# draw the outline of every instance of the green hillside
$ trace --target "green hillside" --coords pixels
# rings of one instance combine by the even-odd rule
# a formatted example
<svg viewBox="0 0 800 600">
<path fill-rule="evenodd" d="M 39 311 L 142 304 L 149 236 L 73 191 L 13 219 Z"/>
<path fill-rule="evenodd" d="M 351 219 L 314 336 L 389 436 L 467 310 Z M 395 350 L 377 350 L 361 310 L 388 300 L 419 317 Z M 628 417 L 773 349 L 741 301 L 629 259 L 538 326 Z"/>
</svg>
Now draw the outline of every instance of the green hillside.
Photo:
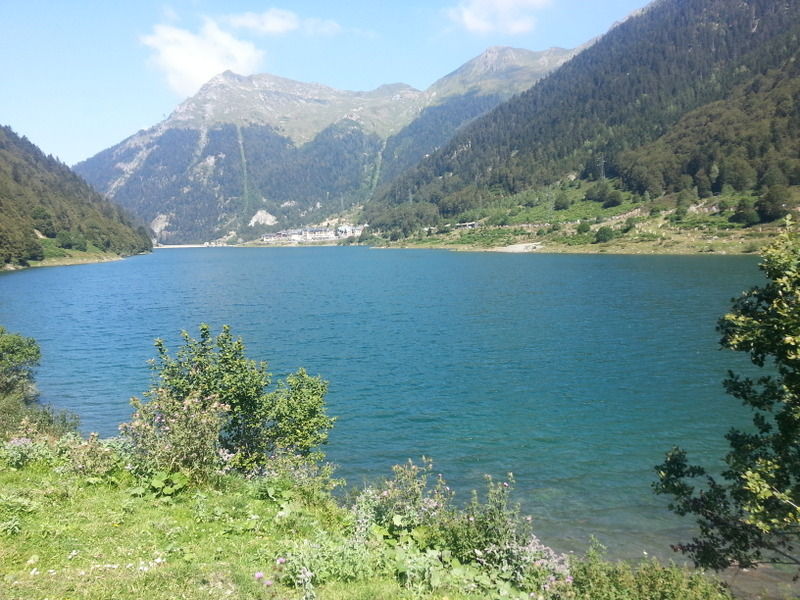
<svg viewBox="0 0 800 600">
<path fill-rule="evenodd" d="M 619 177 L 625 191 L 656 196 L 698 186 L 699 195 L 721 192 L 727 182 L 737 191 L 758 190 L 771 183 L 796 184 L 797 96 L 795 92 L 797 40 L 800 29 L 800 1 L 662 0 L 620 24 L 593 45 L 530 89 L 460 131 L 451 142 L 395 181 L 366 212 L 370 222 L 399 230 L 407 229 L 408 215 L 415 226 L 434 225 L 441 219 L 460 219 L 461 215 L 494 205 L 499 198 L 563 183 L 576 177 L 587 180 Z M 675 147 L 678 137 L 693 149 L 688 153 Z M 736 180 L 743 160 L 749 167 L 742 180 Z M 762 100 L 768 104 L 752 110 Z"/>
<path fill-rule="evenodd" d="M 150 239 L 144 227 L 135 228 L 130 218 L 117 206 L 105 200 L 65 165 L 51 156 L 47 156 L 24 137 L 19 137 L 9 127 L 1 126 L 0 131 L 0 239 L 0 264 L 5 265 L 26 265 L 33 261 L 40 261 L 49 256 L 62 256 L 71 250 L 122 255 L 130 255 L 151 249 Z"/>
</svg>

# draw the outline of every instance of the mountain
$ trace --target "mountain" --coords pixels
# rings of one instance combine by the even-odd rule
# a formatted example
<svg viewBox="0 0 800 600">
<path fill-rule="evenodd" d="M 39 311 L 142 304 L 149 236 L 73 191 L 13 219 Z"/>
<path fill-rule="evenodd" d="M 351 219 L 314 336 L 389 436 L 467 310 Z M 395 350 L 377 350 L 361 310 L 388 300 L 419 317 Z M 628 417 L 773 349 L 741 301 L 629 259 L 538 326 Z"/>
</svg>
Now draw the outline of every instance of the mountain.
<svg viewBox="0 0 800 600">
<path fill-rule="evenodd" d="M 27 139 L 19 136 L 6 126 L 0 126 L 0 254 L 0 268 L 10 264 L 27 265 L 28 261 L 44 259 L 43 242 L 48 239 L 60 246 L 86 249 L 90 244 L 103 251 L 126 255 L 147 251 L 152 247 L 147 231 L 142 226 L 135 229 L 131 218 L 119 207 L 104 199 L 83 180 L 55 158 L 46 155 Z"/>
<path fill-rule="evenodd" d="M 401 173 L 414 166 L 427 155 L 446 144 L 460 127 L 502 103 L 513 95 L 524 91 L 551 71 L 567 61 L 580 51 L 554 48 L 539 52 L 507 47 L 491 47 L 481 55 L 471 60 L 455 71 L 438 80 L 426 90 L 428 104 L 417 117 L 402 130 L 388 139 L 383 154 L 383 163 L 379 183 L 388 183 Z"/>
<path fill-rule="evenodd" d="M 369 210 L 369 218 L 406 229 L 412 211 L 421 224 L 432 224 L 438 214 L 454 216 L 494 201 L 498 195 L 510 195 L 577 176 L 586 178 L 620 176 L 631 191 L 659 194 L 695 184 L 706 169 L 718 176 L 720 153 L 735 152 L 745 161 L 769 152 L 770 146 L 788 157 L 792 152 L 776 149 L 788 139 L 796 140 L 800 130 L 791 128 L 791 120 L 776 123 L 777 132 L 766 146 L 748 145 L 736 132 L 770 126 L 774 119 L 740 103 L 739 121 L 728 121 L 726 135 L 736 138 L 715 146 L 709 135 L 716 119 L 712 103 L 727 102 L 748 85 L 768 85 L 758 80 L 776 70 L 792 80 L 800 33 L 800 0 L 657 0 L 610 30 L 607 34 L 531 88 L 461 129 L 444 147 L 424 159 L 417 167 L 396 179 Z M 664 137 L 661 150 L 672 147 L 670 133 L 689 126 L 682 118 L 694 119 L 694 141 L 705 147 L 706 157 L 701 160 L 694 151 L 689 157 L 671 158 L 667 150 L 654 155 L 648 145 Z M 793 112 L 798 97 L 790 94 L 780 110 Z M 709 106 L 701 125 L 690 113 Z M 756 172 L 751 179 L 757 184 L 764 172 Z M 656 166 L 671 175 L 660 172 L 649 182 Z M 758 127 L 750 121 L 758 114 L 762 121 Z M 658 156 L 668 163 L 654 165 Z M 407 207 L 409 198 L 420 206 Z"/>
<path fill-rule="evenodd" d="M 317 221 L 331 213 L 367 201 L 379 184 L 384 184 L 446 142 L 459 127 L 533 84 L 551 69 L 572 57 L 572 50 L 555 49 L 539 52 L 506 48 L 493 48 L 432 85 L 425 93 L 404 84 L 385 85 L 368 92 L 341 91 L 323 85 L 302 83 L 266 74 L 243 77 L 227 71 L 211 80 L 194 96 L 181 104 L 166 120 L 75 166 L 75 170 L 103 193 L 149 223 L 162 243 L 195 242 L 221 238 L 252 239 L 267 230 Z"/>
<path fill-rule="evenodd" d="M 453 96 L 467 95 L 471 93 L 488 94 L 496 93 L 509 97 L 514 94 L 522 92 L 530 87 L 529 81 L 536 81 L 565 62 L 579 51 L 560 48 L 553 48 L 537 52 L 523 49 L 506 47 L 491 47 L 482 54 L 466 63 L 451 73 L 443 77 L 430 86 L 426 92 L 431 96 L 445 98 Z"/>
</svg>

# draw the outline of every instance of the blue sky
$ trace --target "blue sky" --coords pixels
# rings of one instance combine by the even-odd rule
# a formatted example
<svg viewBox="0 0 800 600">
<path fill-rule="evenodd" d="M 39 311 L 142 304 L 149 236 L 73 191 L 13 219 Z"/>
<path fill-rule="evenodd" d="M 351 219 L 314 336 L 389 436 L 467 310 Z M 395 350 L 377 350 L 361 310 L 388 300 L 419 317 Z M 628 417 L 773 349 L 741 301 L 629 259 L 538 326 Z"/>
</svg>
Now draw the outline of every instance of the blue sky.
<svg viewBox="0 0 800 600">
<path fill-rule="evenodd" d="M 0 124 L 5 124 L 68 164 L 74 164 L 165 118 L 182 101 L 218 72 L 229 69 L 241 74 L 267 72 L 296 80 L 321 83 L 341 89 L 368 90 L 385 83 L 404 82 L 422 90 L 490 46 L 500 45 L 539 50 L 554 46 L 572 48 L 606 31 L 613 23 L 646 4 L 647 0 L 430 0 L 325 2 L 316 0 L 262 2 L 251 0 L 110 1 L 106 0 L 10 0 L 0 3 L 2 90 L 0 94 Z"/>
</svg>

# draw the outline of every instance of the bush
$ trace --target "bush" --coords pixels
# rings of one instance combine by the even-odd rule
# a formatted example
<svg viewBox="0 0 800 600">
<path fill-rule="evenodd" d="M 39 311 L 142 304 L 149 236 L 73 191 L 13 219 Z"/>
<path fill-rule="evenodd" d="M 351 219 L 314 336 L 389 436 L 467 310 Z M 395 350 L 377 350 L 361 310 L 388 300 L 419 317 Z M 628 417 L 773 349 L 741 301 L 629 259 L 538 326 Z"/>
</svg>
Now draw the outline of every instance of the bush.
<svg viewBox="0 0 800 600">
<path fill-rule="evenodd" d="M 431 526 L 439 523 L 449 506 L 452 494 L 441 475 L 437 476 L 435 484 L 431 487 L 428 483 L 432 473 L 432 461 L 423 457 L 423 466 L 418 466 L 410 460 L 403 465 L 393 466 L 394 478 L 387 480 L 377 488 L 368 487 L 359 494 L 353 508 L 356 515 L 356 524 L 361 523 L 363 532 L 374 524 L 388 535 L 397 538 L 422 526 Z"/>
<path fill-rule="evenodd" d="M 10 439 L 0 450 L 0 459 L 11 468 L 15 469 L 19 469 L 34 463 L 51 463 L 55 461 L 55 456 L 50 447 L 45 440 L 33 437 L 21 436 Z"/>
<path fill-rule="evenodd" d="M 732 596 L 721 583 L 707 577 L 700 571 L 689 571 L 673 566 L 664 566 L 653 560 L 646 561 L 637 567 L 633 567 L 629 564 L 603 560 L 599 546 L 594 546 L 583 559 L 572 561 L 571 569 L 573 593 L 571 597 L 581 600 L 649 600 L 657 598 L 661 600 L 732 600 Z"/>
<path fill-rule="evenodd" d="M 602 204 L 603 208 L 609 208 L 619 206 L 624 202 L 624 198 L 622 193 L 618 190 L 612 190 L 608 195 Z"/>
<path fill-rule="evenodd" d="M 151 475 L 157 472 L 185 472 L 194 482 L 207 479 L 223 468 L 224 463 L 220 438 L 220 433 L 228 408 L 211 398 L 202 399 L 196 396 L 182 398 L 163 388 L 152 391 L 149 403 L 133 398 L 131 402 L 135 410 L 132 420 L 120 426 L 121 435 L 132 447 L 132 461 L 135 472 L 141 475 Z"/>
<path fill-rule="evenodd" d="M 136 411 L 132 422 L 122 426 L 123 433 L 132 446 L 140 468 L 150 472 L 184 470 L 197 479 L 206 478 L 223 465 L 243 471 L 254 472 L 266 467 L 270 454 L 283 450 L 314 461 L 322 456 L 311 452 L 327 441 L 328 432 L 334 420 L 326 416 L 324 399 L 328 384 L 318 378 L 309 376 L 303 369 L 292 375 L 273 392 L 265 392 L 271 382 L 264 363 L 258 363 L 245 357 L 243 340 L 233 337 L 228 326 L 213 340 L 208 325 L 202 324 L 197 341 L 183 331 L 184 346 L 172 358 L 162 340 L 155 340 L 159 357 L 150 364 L 156 373 L 156 382 L 145 395 L 149 402 L 132 399 Z"/>
<path fill-rule="evenodd" d="M 98 434 L 92 433 L 86 439 L 74 433 L 63 436 L 55 444 L 56 451 L 66 462 L 66 468 L 70 471 L 86 477 L 109 477 L 122 470 L 125 466 L 126 455 L 120 447 L 119 441 L 115 439 L 105 440 L 99 438 Z"/>
<path fill-rule="evenodd" d="M 595 236 L 594 243 L 603 243 L 611 241 L 615 236 L 615 232 L 611 227 L 607 226 L 602 226 L 596 231 Z"/>
<path fill-rule="evenodd" d="M 49 407 L 40 405 L 37 401 L 38 395 L 34 380 L 34 370 L 40 360 L 40 351 L 37 343 L 33 339 L 10 333 L 0 326 L 0 441 L 14 437 L 33 437 L 40 434 L 54 437 L 58 437 L 69 431 L 74 431 L 77 425 L 77 418 L 67 413 L 57 413 Z"/>
<path fill-rule="evenodd" d="M 572 204 L 572 202 L 567 194 L 562 191 L 558 193 L 554 202 L 554 210 L 559 211 L 568 209 Z"/>
</svg>

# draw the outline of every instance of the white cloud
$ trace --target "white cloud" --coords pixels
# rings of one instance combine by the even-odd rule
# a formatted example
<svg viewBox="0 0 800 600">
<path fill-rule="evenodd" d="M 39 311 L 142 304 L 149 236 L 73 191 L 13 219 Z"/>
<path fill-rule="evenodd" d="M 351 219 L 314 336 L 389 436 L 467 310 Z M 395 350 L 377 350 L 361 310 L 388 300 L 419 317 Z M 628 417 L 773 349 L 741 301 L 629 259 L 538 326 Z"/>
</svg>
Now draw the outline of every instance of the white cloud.
<svg viewBox="0 0 800 600">
<path fill-rule="evenodd" d="M 252 30 L 262 34 L 273 35 L 283 34 L 292 31 L 297 30 L 300 26 L 300 18 L 292 11 L 274 8 L 272 8 L 262 13 L 257 13 L 249 12 L 236 15 L 232 15 L 227 18 L 228 22 L 233 26 Z"/>
<path fill-rule="evenodd" d="M 152 61 L 166 76 L 169 86 L 178 93 L 184 96 L 189 96 L 195 93 L 200 86 L 216 75 L 226 70 L 231 70 L 240 74 L 247 75 L 257 72 L 263 58 L 263 52 L 249 42 L 240 40 L 220 29 L 216 22 L 207 18 L 199 32 L 195 33 L 174 26 L 161 24 L 154 27 L 153 33 L 142 37 L 140 42 L 156 51 Z"/>
<path fill-rule="evenodd" d="M 447 16 L 453 21 L 471 33 L 486 34 L 495 32 L 513 35 L 527 33 L 534 29 L 535 23 L 534 12 L 550 4 L 551 0 L 464 0 L 457 5 L 446 10 Z"/>
<path fill-rule="evenodd" d="M 249 12 L 227 16 L 226 21 L 234 27 L 247 29 L 265 35 L 280 35 L 299 30 L 308 35 L 335 35 L 342 32 L 342 27 L 336 22 L 332 20 L 313 18 L 302 18 L 293 11 L 276 8 L 271 8 L 261 13 Z"/>
<path fill-rule="evenodd" d="M 303 28 L 304 32 L 310 35 L 336 35 L 341 33 L 344 29 L 338 23 L 332 20 L 311 18 L 303 19 Z"/>
</svg>

